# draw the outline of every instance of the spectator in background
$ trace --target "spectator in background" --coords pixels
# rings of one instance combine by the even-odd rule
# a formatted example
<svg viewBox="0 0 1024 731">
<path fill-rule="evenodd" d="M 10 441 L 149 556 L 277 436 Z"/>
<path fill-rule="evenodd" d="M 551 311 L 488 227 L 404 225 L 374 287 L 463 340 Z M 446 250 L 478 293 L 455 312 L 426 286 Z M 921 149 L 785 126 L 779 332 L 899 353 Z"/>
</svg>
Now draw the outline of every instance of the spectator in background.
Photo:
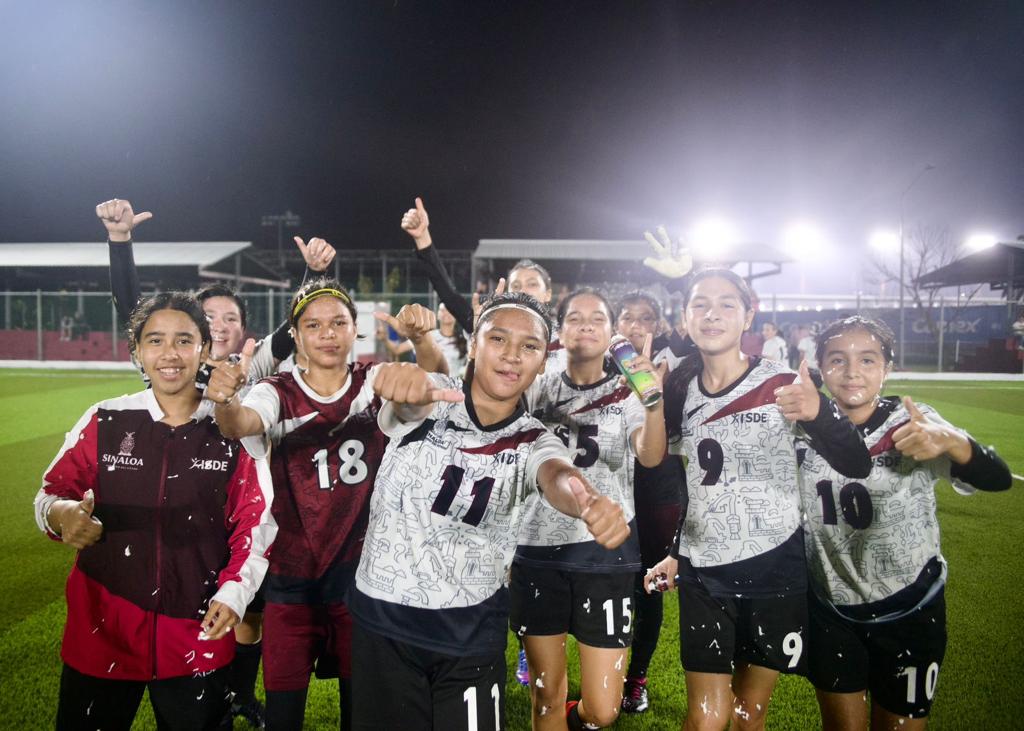
<svg viewBox="0 0 1024 731">
<path fill-rule="evenodd" d="M 778 333 L 777 325 L 773 322 L 765 322 L 762 326 L 761 330 L 764 341 L 761 352 L 761 356 L 768 359 L 776 361 L 785 365 L 788 364 L 788 349 L 785 340 Z"/>
<path fill-rule="evenodd" d="M 1016 340 L 1018 350 L 1024 350 L 1024 311 L 1017 318 L 1012 325 L 1012 330 Z"/>
<path fill-rule="evenodd" d="M 82 311 L 78 309 L 74 316 L 72 326 L 72 335 L 73 339 L 87 340 L 90 333 L 90 328 Z"/>
<path fill-rule="evenodd" d="M 74 322 L 73 318 L 69 315 L 66 314 L 61 318 L 60 323 L 59 337 L 60 341 L 65 342 L 71 341 Z"/>
<path fill-rule="evenodd" d="M 800 360 L 806 360 L 809 369 L 818 369 L 818 364 L 816 354 L 816 340 L 819 330 L 819 324 L 815 323 L 805 330 L 801 329 L 803 334 L 797 345 L 798 355 L 798 366 Z"/>
</svg>

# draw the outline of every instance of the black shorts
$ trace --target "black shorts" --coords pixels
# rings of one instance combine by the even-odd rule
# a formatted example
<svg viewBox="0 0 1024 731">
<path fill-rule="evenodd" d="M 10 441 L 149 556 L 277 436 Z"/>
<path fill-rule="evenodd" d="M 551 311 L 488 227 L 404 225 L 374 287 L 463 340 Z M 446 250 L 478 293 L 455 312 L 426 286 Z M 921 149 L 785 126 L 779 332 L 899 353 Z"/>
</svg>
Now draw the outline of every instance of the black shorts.
<svg viewBox="0 0 1024 731">
<path fill-rule="evenodd" d="M 355 622 L 352 650 L 353 730 L 358 731 L 463 731 L 505 728 L 504 699 L 506 680 L 506 663 L 503 649 L 489 656 L 456 657 L 388 638 L 368 630 Z"/>
<path fill-rule="evenodd" d="M 248 614 L 261 614 L 264 612 L 266 601 L 265 599 L 264 582 L 257 591 L 253 599 L 246 608 L 245 613 Z"/>
<path fill-rule="evenodd" d="M 636 573 L 594 573 L 572 572 L 528 566 L 513 562 L 510 585 L 511 608 L 510 615 L 510 627 L 518 636 L 572 634 L 580 643 L 599 648 L 618 648 L 630 646 L 632 638 L 632 600 Z"/>
<path fill-rule="evenodd" d="M 684 581 L 679 586 L 680 658 L 685 671 L 733 674 L 737 662 L 743 662 L 791 674 L 806 675 L 807 614 L 806 593 L 786 596 L 736 598 L 712 596 L 702 584 Z"/>
<path fill-rule="evenodd" d="M 850 621 L 840 616 L 811 592 L 810 603 L 808 677 L 817 689 L 826 692 L 845 693 L 870 691 L 872 701 L 891 713 L 906 717 L 921 718 L 929 714 L 947 641 L 944 593 L 940 593 L 925 605 L 906 616 L 895 620 L 871 624 Z"/>
</svg>

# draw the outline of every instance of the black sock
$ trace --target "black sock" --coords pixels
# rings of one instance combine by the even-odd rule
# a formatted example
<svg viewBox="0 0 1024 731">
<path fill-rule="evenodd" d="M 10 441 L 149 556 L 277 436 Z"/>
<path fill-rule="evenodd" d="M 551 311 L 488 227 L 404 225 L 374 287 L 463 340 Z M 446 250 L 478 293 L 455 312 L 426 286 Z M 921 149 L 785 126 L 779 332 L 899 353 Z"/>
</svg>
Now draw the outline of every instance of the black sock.
<svg viewBox="0 0 1024 731">
<path fill-rule="evenodd" d="M 567 726 L 570 731 L 584 731 L 584 726 L 579 714 L 578 708 L 580 704 L 576 703 L 567 714 Z"/>
<path fill-rule="evenodd" d="M 266 727 L 278 731 L 301 731 L 303 725 L 308 687 L 300 690 L 288 691 L 266 691 Z"/>
<path fill-rule="evenodd" d="M 255 687 L 261 656 L 261 641 L 251 644 L 236 644 L 236 651 L 235 658 L 229 666 L 228 683 L 230 689 L 234 694 L 233 704 L 244 705 L 250 703 L 255 700 Z"/>
<path fill-rule="evenodd" d="M 351 731 L 352 725 L 352 679 L 339 677 L 340 731 Z"/>
</svg>

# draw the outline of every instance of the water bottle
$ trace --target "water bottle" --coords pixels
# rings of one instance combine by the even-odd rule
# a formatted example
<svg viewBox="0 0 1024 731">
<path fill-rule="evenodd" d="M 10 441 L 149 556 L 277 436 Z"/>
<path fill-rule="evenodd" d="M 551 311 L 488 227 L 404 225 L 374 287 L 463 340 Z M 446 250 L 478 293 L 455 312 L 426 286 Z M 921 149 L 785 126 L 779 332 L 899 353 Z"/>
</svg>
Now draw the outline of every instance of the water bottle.
<svg viewBox="0 0 1024 731">
<path fill-rule="evenodd" d="M 611 341 L 609 348 L 609 354 L 625 378 L 644 406 L 653 406 L 661 399 L 662 393 L 654 376 L 648 372 L 631 373 L 628 368 L 632 361 L 639 356 L 629 339 L 617 334 Z"/>
</svg>

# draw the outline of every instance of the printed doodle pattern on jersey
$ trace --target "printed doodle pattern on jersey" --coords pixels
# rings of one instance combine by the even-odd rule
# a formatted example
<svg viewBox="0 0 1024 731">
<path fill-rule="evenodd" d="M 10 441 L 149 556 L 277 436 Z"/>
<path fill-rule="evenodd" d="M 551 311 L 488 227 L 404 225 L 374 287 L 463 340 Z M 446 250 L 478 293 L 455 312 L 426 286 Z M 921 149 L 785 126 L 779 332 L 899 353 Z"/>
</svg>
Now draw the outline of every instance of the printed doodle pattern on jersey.
<svg viewBox="0 0 1024 731">
<path fill-rule="evenodd" d="M 699 376 L 691 380 L 687 394 L 681 444 L 686 457 L 689 506 L 680 541 L 680 554 L 688 557 L 694 567 L 713 567 L 753 558 L 780 546 L 798 530 L 800 518 L 794 430 L 775 404 L 774 389 L 792 383 L 797 375 L 775 361 L 762 360 L 735 385 L 718 394 L 707 394 L 701 389 Z M 669 445 L 678 451 L 680 445 Z"/>
<path fill-rule="evenodd" d="M 566 457 L 564 447 L 541 423 L 522 412 L 494 428 L 484 430 L 476 426 L 465 404 L 437 404 L 424 422 L 396 427 L 380 468 L 371 502 L 370 524 L 357 575 L 357 589 L 373 599 L 407 606 L 431 609 L 474 606 L 484 602 L 504 587 L 528 497 L 536 492 L 536 470 L 543 460 Z M 462 382 L 442 376 L 433 376 L 445 388 L 460 388 Z M 390 406 L 382 416 L 382 424 L 390 410 Z"/>
<path fill-rule="evenodd" d="M 885 399 L 881 408 L 892 409 L 882 424 L 864 436 L 873 461 L 873 467 L 868 479 L 849 480 L 830 467 L 824 458 L 810 450 L 802 468 L 802 497 L 807 517 L 806 542 L 810 572 L 815 582 L 837 606 L 861 605 L 885 599 L 912 585 L 930 561 L 941 557 L 934 487 L 938 478 L 950 479 L 950 462 L 945 456 L 923 463 L 902 456 L 895 447 L 893 434 L 911 418 L 899 400 Z M 930 421 L 948 425 L 934 410 L 923 404 L 917 405 Z M 968 485 L 954 481 L 959 492 L 973 491 Z"/>
</svg>

